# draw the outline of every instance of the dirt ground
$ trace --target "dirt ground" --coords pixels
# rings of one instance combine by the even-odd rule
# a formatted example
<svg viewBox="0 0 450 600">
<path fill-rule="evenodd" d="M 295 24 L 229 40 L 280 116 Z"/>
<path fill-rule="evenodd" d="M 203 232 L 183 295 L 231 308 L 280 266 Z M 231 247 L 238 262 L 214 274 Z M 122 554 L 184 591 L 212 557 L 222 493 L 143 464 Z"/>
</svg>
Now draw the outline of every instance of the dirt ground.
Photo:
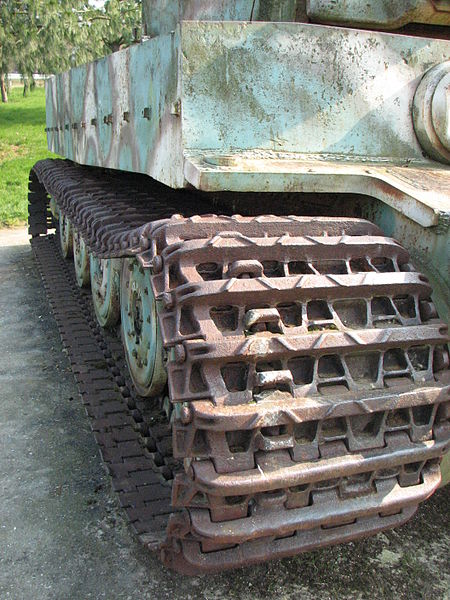
<svg viewBox="0 0 450 600">
<path fill-rule="evenodd" d="M 246 600 L 263 598 L 321 600 L 341 598 L 358 599 L 450 599 L 450 524 L 449 513 L 450 485 L 436 493 L 406 526 L 361 542 L 353 543 L 212 577 L 186 578 L 166 571 L 156 558 L 141 547 L 128 528 L 103 468 L 65 356 L 62 350 L 55 323 L 49 312 L 24 229 L 0 231 L 0 600 L 92 599 L 157 600 L 168 598 L 217 600 L 224 599 Z"/>
</svg>

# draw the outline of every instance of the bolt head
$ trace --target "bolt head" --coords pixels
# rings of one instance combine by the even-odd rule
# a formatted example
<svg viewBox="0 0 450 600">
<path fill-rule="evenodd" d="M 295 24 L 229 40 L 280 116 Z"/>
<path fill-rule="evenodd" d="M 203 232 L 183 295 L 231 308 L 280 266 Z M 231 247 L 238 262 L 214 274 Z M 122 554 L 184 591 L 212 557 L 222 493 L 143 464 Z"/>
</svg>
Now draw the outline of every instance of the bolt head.
<svg viewBox="0 0 450 600">
<path fill-rule="evenodd" d="M 186 361 L 186 352 L 184 346 L 181 344 L 177 344 L 174 348 L 174 357 L 176 362 L 180 364 Z"/>
<path fill-rule="evenodd" d="M 167 309 L 171 309 L 173 306 L 173 301 L 172 297 L 170 293 L 164 292 L 161 296 L 162 303 L 164 308 Z"/>
<path fill-rule="evenodd" d="M 153 273 L 157 274 L 161 272 L 163 267 L 163 261 L 161 256 L 157 255 L 153 258 L 152 263 Z"/>
<path fill-rule="evenodd" d="M 192 410 L 190 406 L 186 405 L 182 407 L 181 412 L 180 419 L 181 417 L 181 422 L 185 425 L 189 424 L 192 420 Z"/>
</svg>

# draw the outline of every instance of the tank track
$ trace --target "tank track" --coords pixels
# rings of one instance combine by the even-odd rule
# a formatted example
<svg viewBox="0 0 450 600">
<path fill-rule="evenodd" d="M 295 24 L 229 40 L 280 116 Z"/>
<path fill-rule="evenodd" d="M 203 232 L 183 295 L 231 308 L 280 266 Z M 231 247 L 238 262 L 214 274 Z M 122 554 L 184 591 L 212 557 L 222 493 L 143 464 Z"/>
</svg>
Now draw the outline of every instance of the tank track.
<svg viewBox="0 0 450 600">
<path fill-rule="evenodd" d="M 30 175 L 30 234 L 44 283 L 97 440 L 122 505 L 141 540 L 152 549 L 158 549 L 165 564 L 187 574 L 218 571 L 360 538 L 406 522 L 440 483 L 439 462 L 450 441 L 450 377 L 446 326 L 436 315 L 427 279 L 415 271 L 405 250 L 370 223 L 359 219 L 257 216 L 253 217 L 207 215 L 208 205 L 157 186 L 150 192 L 131 180 L 64 161 L 46 160 L 36 164 Z M 47 233 L 53 222 L 47 205 L 49 194 L 79 232 L 92 252 L 102 257 L 136 256 L 143 269 L 150 269 L 166 355 L 171 408 L 166 419 L 167 399 L 145 399 L 137 397 L 128 378 L 120 340 L 97 326 L 86 292 L 78 289 L 70 266 L 58 257 L 53 238 Z"/>
</svg>

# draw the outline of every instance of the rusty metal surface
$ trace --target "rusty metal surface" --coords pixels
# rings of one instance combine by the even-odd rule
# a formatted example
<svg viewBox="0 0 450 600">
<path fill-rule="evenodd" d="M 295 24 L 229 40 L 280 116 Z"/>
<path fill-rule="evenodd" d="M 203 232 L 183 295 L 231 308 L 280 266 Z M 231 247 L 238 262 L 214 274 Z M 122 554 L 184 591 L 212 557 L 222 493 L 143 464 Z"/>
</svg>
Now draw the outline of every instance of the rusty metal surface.
<svg viewBox="0 0 450 600">
<path fill-rule="evenodd" d="M 30 231 L 46 287 L 105 461 L 129 518 L 144 543 L 159 550 L 165 564 L 185 573 L 218 571 L 361 537 L 405 522 L 440 483 L 439 461 L 450 441 L 449 363 L 447 327 L 437 317 L 427 280 L 414 269 L 405 250 L 366 221 L 355 219 L 258 216 L 253 217 L 202 215 L 182 215 L 181 205 L 157 188 L 139 192 L 129 179 L 93 173 L 60 161 L 37 164 L 30 181 Z M 142 399 L 131 388 L 119 339 L 97 327 L 85 292 L 78 287 L 69 265 L 58 260 L 52 239 L 46 236 L 50 219 L 43 185 L 89 247 L 104 257 L 136 256 L 143 268 L 148 269 L 158 308 L 162 339 L 168 355 L 169 396 L 172 404 L 170 423 L 162 410 L 164 399 Z"/>
<path fill-rule="evenodd" d="M 397 0 L 393 2 L 388 0 L 308 0 L 308 15 L 312 21 L 362 27 L 373 29 L 397 29 L 409 23 L 424 23 L 438 25 L 450 26 L 450 2 L 446 0 Z"/>
<path fill-rule="evenodd" d="M 99 183 L 99 170 L 84 168 L 70 162 L 57 159 L 39 161 L 32 169 L 32 178 L 36 183 L 37 193 L 40 197 L 42 193 L 36 180 L 44 186 L 69 220 L 85 241 L 88 249 L 100 258 L 112 258 L 124 256 L 132 256 L 147 249 L 149 245 L 148 233 L 153 227 L 152 220 L 166 218 L 182 210 L 188 215 L 206 211 L 210 207 L 199 199 L 186 194 L 178 195 L 171 190 L 155 183 L 150 192 L 147 187 L 149 179 L 136 176 L 125 177 L 111 171 L 102 173 L 102 178 Z M 31 224 L 29 230 L 31 236 L 41 232 L 51 218 L 47 208 L 47 213 Z M 83 178 L 84 186 L 79 185 L 79 180 Z M 133 200 L 130 205 L 130 194 Z"/>
</svg>

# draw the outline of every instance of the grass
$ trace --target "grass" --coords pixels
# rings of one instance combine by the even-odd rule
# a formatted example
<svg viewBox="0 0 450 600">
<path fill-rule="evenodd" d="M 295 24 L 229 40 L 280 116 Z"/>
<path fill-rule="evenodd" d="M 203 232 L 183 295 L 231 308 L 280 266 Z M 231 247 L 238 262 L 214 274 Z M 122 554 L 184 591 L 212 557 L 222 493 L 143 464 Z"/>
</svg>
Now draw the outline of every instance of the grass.
<svg viewBox="0 0 450 600">
<path fill-rule="evenodd" d="M 29 172 L 36 161 L 54 155 L 48 151 L 45 130 L 45 93 L 43 87 L 38 87 L 24 99 L 22 95 L 22 87 L 11 89 L 8 104 L 0 104 L 0 227 L 8 227 L 22 225 L 27 221 L 27 192 Z"/>
</svg>

